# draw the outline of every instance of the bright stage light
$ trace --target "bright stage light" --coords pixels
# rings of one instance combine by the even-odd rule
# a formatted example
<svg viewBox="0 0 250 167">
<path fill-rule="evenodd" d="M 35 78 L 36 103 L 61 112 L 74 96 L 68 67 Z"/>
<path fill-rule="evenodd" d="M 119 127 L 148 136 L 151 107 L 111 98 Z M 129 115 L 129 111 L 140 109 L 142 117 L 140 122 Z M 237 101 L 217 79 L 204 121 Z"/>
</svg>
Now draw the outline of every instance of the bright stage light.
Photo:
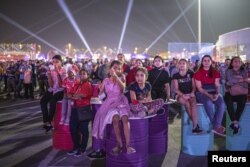
<svg viewBox="0 0 250 167">
<path fill-rule="evenodd" d="M 131 11 L 133 5 L 133 1 L 135 0 L 129 0 L 129 2 L 125 18 L 124 25 L 123 26 L 121 35 L 118 47 L 117 53 L 120 52 L 122 43 L 126 29 L 128 21 Z"/>
<path fill-rule="evenodd" d="M 75 20 L 73 16 L 69 10 L 67 6 L 64 1 L 65 0 L 57 0 L 57 1 L 62 9 L 64 13 L 77 33 L 80 38 L 87 49 L 88 49 L 92 56 L 93 56 L 93 54 L 85 38 L 81 32 L 81 31 L 78 26 L 78 25 Z"/>
<path fill-rule="evenodd" d="M 171 24 L 167 27 L 166 28 L 151 44 L 147 47 L 148 49 L 148 50 L 159 41 L 161 37 L 165 35 L 166 32 L 170 30 L 177 21 L 179 21 L 180 18 L 185 15 L 186 12 L 195 4 L 195 0 L 193 0 L 192 3 L 187 6 L 185 10 L 183 10 L 181 14 L 173 20 Z M 145 54 L 145 51 L 144 52 Z"/>
<path fill-rule="evenodd" d="M 38 40 L 42 42 L 50 47 L 54 49 L 60 53 L 64 55 L 65 53 L 53 45 L 48 42 L 42 38 L 38 36 L 32 32 L 21 25 L 8 17 L 1 13 L 0 14 L 0 18 L 4 19 L 4 20 L 18 28 L 23 31 L 27 33 Z"/>
</svg>

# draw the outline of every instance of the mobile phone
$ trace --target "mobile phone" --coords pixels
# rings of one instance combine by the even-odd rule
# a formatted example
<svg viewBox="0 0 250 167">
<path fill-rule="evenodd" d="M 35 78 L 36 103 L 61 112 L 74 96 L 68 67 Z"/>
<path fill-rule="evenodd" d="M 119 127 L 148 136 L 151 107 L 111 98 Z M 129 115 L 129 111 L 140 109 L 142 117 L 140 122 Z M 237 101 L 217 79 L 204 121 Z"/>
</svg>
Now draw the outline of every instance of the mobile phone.
<svg viewBox="0 0 250 167">
<path fill-rule="evenodd" d="M 55 70 L 55 69 L 54 65 L 49 65 L 49 69 L 51 70 Z"/>
</svg>

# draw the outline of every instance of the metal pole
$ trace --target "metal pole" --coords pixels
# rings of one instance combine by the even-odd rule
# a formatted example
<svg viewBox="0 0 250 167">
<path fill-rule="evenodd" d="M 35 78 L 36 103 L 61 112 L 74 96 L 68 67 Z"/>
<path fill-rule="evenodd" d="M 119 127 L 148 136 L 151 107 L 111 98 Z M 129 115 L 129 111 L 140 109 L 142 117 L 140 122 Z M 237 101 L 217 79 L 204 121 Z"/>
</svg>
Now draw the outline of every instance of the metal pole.
<svg viewBox="0 0 250 167">
<path fill-rule="evenodd" d="M 198 53 L 200 53 L 201 45 L 201 0 L 198 0 Z"/>
</svg>

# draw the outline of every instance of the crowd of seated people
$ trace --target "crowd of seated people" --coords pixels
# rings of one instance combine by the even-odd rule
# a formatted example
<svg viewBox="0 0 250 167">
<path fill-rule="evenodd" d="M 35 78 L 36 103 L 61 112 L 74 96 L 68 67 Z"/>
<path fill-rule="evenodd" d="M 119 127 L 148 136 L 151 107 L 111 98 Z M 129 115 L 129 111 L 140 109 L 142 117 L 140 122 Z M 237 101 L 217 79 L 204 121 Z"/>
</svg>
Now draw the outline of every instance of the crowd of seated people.
<svg viewBox="0 0 250 167">
<path fill-rule="evenodd" d="M 171 62 L 164 63 L 164 60 L 159 56 L 155 56 L 152 62 L 149 60 L 131 59 L 131 62 L 127 62 L 123 54 L 119 53 L 116 60 L 99 60 L 95 63 L 91 60 L 79 62 L 74 62 L 70 59 L 63 61 L 61 55 L 55 55 L 50 62 L 40 61 L 27 61 L 21 60 L 17 62 L 6 62 L 0 64 L 0 82 L 4 85 L 8 96 L 13 91 L 16 98 L 22 98 L 22 88 L 25 87 L 24 97 L 34 99 L 34 91 L 37 87 L 40 98 L 40 103 L 43 116 L 43 127 L 47 133 L 53 129 L 52 122 L 55 114 L 57 101 L 62 101 L 63 105 L 62 117 L 59 124 L 70 126 L 71 133 L 74 144 L 74 149 L 67 154 L 78 156 L 85 152 L 88 139 L 88 124 L 93 119 L 92 137 L 103 139 L 104 128 L 106 124 L 112 123 L 114 128 L 117 141 L 117 145 L 112 150 L 112 154 L 117 155 L 121 152 L 122 145 L 121 138 L 121 133 L 125 134 L 127 154 L 131 154 L 137 152 L 130 144 L 130 131 L 128 123 L 130 115 L 144 117 L 153 114 L 162 114 L 162 107 L 164 103 L 172 98 L 185 107 L 188 115 L 192 121 L 193 125 L 192 133 L 195 135 L 203 133 L 202 127 L 198 124 L 196 104 L 199 103 L 203 104 L 204 108 L 211 123 L 212 130 L 216 135 L 225 136 L 225 127 L 221 124 L 226 111 L 228 112 L 231 122 L 230 127 L 234 135 L 238 134 L 241 128 L 239 121 L 245 106 L 247 102 L 250 79 L 250 68 L 249 64 L 244 64 L 240 58 L 235 56 L 231 59 L 226 59 L 224 63 L 215 63 L 210 55 L 203 56 L 201 60 L 193 63 L 185 59 L 175 59 Z M 99 84 L 100 93 L 106 94 L 106 97 L 96 115 L 94 119 L 88 115 L 91 111 L 90 102 L 92 90 L 91 84 Z M 91 158 L 102 158 L 106 155 L 100 148 L 88 155 Z M 76 136 L 77 128 L 82 132 L 82 141 L 78 140 Z M 123 123 L 124 131 L 120 132 L 118 125 L 120 119 Z M 75 112 L 81 112 L 86 115 L 88 119 L 83 119 Z M 233 102 L 237 104 L 236 110 L 234 109 Z"/>
</svg>

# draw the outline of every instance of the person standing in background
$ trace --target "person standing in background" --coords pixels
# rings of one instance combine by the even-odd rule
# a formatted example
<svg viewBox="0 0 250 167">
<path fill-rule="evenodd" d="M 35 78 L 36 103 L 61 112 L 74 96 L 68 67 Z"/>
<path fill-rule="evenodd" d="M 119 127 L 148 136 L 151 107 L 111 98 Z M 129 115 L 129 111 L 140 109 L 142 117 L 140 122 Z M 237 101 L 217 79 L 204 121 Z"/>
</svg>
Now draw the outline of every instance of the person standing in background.
<svg viewBox="0 0 250 167">
<path fill-rule="evenodd" d="M 40 97 L 43 96 L 48 89 L 49 85 L 48 87 L 48 81 L 47 76 L 46 74 L 48 70 L 43 61 L 39 62 L 37 64 L 37 78 L 39 86 L 39 95 Z"/>
<path fill-rule="evenodd" d="M 67 97 L 74 101 L 74 105 L 71 112 L 70 121 L 70 129 L 71 135 L 74 145 L 74 149 L 70 151 L 66 154 L 70 155 L 73 155 L 77 157 L 81 156 L 86 150 L 87 145 L 89 136 L 88 123 L 89 125 L 90 120 L 92 120 L 92 114 L 90 104 L 90 102 L 92 94 L 92 88 L 91 84 L 88 79 L 89 79 L 89 76 L 87 70 L 80 70 L 79 75 L 80 81 L 75 84 L 72 91 L 73 92 L 72 94 L 68 94 Z M 82 137 L 79 137 L 79 133 L 78 128 L 80 131 L 80 136 Z"/>
<path fill-rule="evenodd" d="M 30 66 L 29 66 L 25 69 L 24 74 L 24 76 L 23 83 L 25 91 L 24 98 L 28 99 L 30 97 L 32 99 L 34 99 L 32 81 L 32 70 Z"/>
</svg>

